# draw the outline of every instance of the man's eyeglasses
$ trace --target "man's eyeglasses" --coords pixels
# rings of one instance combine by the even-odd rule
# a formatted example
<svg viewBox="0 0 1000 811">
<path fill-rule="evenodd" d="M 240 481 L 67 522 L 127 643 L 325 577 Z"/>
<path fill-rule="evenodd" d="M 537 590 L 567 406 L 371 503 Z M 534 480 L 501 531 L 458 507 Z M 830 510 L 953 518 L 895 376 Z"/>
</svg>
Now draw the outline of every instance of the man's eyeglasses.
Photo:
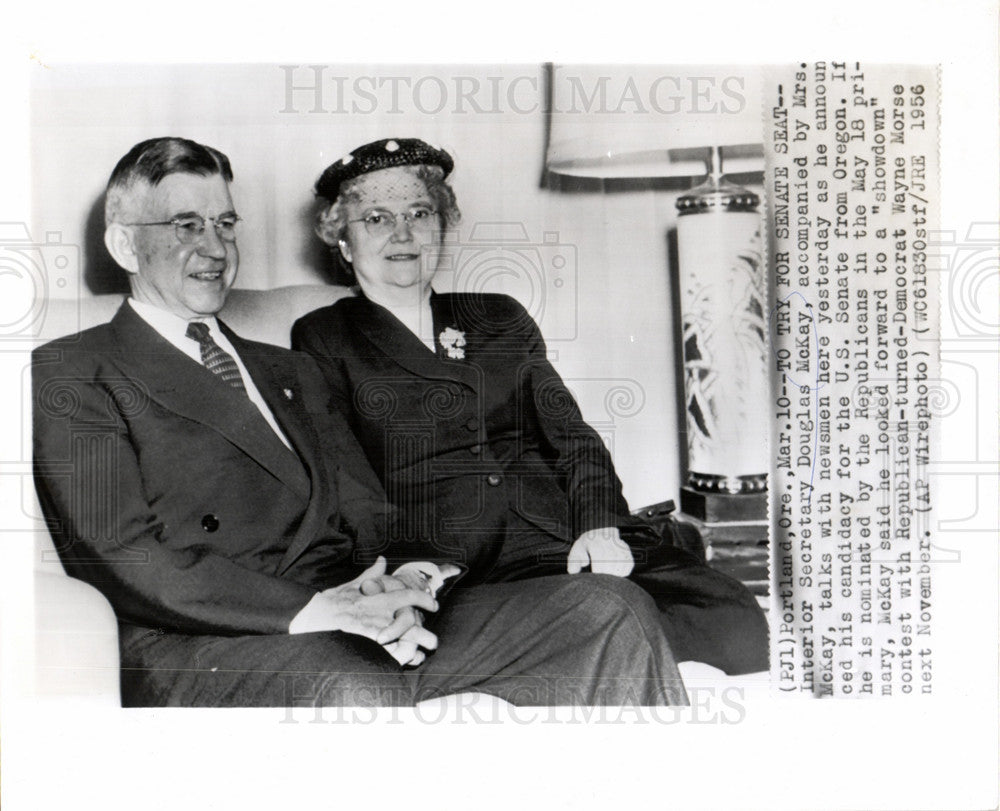
<svg viewBox="0 0 1000 811">
<path fill-rule="evenodd" d="M 362 218 L 347 221 L 353 223 L 362 222 L 370 235 L 378 237 L 386 237 L 394 232 L 400 217 L 404 219 L 409 228 L 415 231 L 425 232 L 433 230 L 438 224 L 436 210 L 426 206 L 418 205 L 411 207 L 408 211 L 397 214 L 383 209 L 374 209 L 370 211 Z"/>
<path fill-rule="evenodd" d="M 184 244 L 194 244 L 204 237 L 206 222 L 211 222 L 216 234 L 220 240 L 227 242 L 234 242 L 236 238 L 236 227 L 241 218 L 236 215 L 225 215 L 219 218 L 204 218 L 198 215 L 188 215 L 190 216 L 176 217 L 168 221 L 154 222 L 125 223 L 129 226 L 174 226 L 177 239 Z"/>
</svg>

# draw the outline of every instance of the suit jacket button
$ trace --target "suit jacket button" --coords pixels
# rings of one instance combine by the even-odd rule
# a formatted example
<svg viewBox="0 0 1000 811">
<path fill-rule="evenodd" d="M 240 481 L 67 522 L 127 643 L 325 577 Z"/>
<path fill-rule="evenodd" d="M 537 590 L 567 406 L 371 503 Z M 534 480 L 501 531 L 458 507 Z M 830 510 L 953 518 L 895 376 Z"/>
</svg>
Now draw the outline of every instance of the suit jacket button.
<svg viewBox="0 0 1000 811">
<path fill-rule="evenodd" d="M 480 454 L 482 449 L 480 444 L 476 444 L 469 447 L 470 454 L 476 455 Z"/>
<path fill-rule="evenodd" d="M 500 485 L 502 481 L 501 475 L 495 473 L 487 475 L 487 483 L 491 486 L 495 487 Z"/>
<path fill-rule="evenodd" d="M 204 531 L 211 533 L 215 532 L 219 527 L 220 523 L 218 518 L 212 514 L 207 514 L 201 518 L 201 525 Z"/>
<path fill-rule="evenodd" d="M 466 426 L 469 431 L 476 431 L 479 426 L 479 421 L 474 418 L 467 420 Z"/>
</svg>

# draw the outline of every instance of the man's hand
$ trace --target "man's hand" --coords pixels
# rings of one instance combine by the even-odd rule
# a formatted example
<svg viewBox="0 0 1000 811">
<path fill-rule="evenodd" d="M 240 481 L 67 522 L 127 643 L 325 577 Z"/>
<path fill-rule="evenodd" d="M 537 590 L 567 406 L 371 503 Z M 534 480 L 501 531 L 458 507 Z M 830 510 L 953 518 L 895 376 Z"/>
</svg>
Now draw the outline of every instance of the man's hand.
<svg viewBox="0 0 1000 811">
<path fill-rule="evenodd" d="M 366 637 L 379 643 L 402 665 L 418 665 L 426 658 L 421 648 L 432 650 L 437 646 L 437 636 L 423 627 L 419 610 L 436 611 L 438 606 L 432 595 L 423 590 L 411 588 L 402 583 L 389 589 L 366 588 L 369 593 L 363 593 L 362 586 L 370 581 L 380 582 L 385 577 L 386 561 L 380 556 L 372 566 L 352 581 L 319 593 L 298 613 L 289 625 L 289 634 L 337 630 Z"/>
<path fill-rule="evenodd" d="M 429 562 L 411 562 L 402 565 L 396 569 L 392 575 L 382 574 L 372 577 L 365 573 L 366 579 L 359 578 L 360 582 L 359 588 L 364 595 L 396 592 L 407 588 L 425 592 L 434 597 L 443 585 L 445 580 L 460 574 L 461 568 L 452 564 L 443 564 L 439 566 Z M 415 633 L 406 632 L 398 641 L 382 646 L 402 664 L 419 665 L 427 656 L 418 649 Z M 416 616 L 415 625 L 423 627 L 423 615 L 419 610 L 413 609 Z"/>
<path fill-rule="evenodd" d="M 634 562 L 630 549 L 620 536 L 618 529 L 614 527 L 607 527 L 590 530 L 582 534 L 573 544 L 568 555 L 567 570 L 569 574 L 576 574 L 589 565 L 591 571 L 595 573 L 604 573 L 625 577 L 630 574 L 634 566 Z"/>
</svg>

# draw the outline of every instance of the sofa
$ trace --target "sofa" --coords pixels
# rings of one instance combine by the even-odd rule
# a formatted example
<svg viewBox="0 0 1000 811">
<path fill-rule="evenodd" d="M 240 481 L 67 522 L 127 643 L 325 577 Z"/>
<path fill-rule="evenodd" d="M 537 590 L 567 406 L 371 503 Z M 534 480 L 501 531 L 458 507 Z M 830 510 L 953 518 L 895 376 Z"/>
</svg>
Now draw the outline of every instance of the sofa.
<svg viewBox="0 0 1000 811">
<path fill-rule="evenodd" d="M 120 706 L 117 625 L 111 606 L 97 589 L 65 574 L 36 502 L 33 514 L 37 521 L 35 560 L 35 672 L 36 694 L 43 697 L 70 696 Z M 240 335 L 252 339 L 288 348 L 292 323 L 304 314 L 352 294 L 351 288 L 332 285 L 298 285 L 265 290 L 232 290 L 220 317 Z M 39 344 L 110 320 L 125 298 L 118 293 L 73 300 L 49 300 L 41 314 L 38 332 Z M 673 502 L 668 501 L 636 511 L 666 535 L 669 525 L 680 530 L 671 536 L 687 549 L 705 559 L 699 534 L 690 526 L 673 520 Z"/>
</svg>

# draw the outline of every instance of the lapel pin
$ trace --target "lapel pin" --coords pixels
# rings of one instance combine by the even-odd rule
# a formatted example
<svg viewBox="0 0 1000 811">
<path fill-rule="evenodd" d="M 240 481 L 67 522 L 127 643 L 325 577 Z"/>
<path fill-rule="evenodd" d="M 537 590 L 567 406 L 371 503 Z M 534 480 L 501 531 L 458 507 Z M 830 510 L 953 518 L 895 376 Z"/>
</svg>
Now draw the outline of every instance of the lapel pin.
<svg viewBox="0 0 1000 811">
<path fill-rule="evenodd" d="M 293 400 L 294 395 L 292 390 L 288 388 L 284 388 L 283 393 L 286 399 L 290 401 Z"/>
</svg>

